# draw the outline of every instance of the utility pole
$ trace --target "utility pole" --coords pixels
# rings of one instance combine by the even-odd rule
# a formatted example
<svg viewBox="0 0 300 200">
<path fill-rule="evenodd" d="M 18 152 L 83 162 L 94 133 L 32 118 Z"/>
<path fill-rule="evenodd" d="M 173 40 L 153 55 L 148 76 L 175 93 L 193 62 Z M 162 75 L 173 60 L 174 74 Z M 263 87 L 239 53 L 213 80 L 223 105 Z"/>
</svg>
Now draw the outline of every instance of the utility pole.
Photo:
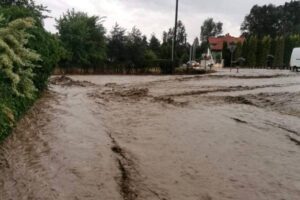
<svg viewBox="0 0 300 200">
<path fill-rule="evenodd" d="M 177 28 L 178 12 L 178 0 L 176 0 L 176 4 L 175 19 L 175 26 L 173 35 L 172 50 L 172 61 L 174 61 L 175 54 L 176 42 L 177 32 Z"/>
</svg>

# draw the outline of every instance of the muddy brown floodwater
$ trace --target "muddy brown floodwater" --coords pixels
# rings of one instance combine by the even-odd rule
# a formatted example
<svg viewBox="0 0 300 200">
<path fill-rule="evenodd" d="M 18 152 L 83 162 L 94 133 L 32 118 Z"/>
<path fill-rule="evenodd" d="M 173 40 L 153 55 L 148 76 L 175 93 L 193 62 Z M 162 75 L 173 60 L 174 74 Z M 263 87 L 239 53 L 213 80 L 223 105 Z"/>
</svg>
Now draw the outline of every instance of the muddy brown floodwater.
<svg viewBox="0 0 300 200">
<path fill-rule="evenodd" d="M 0 200 L 120 200 L 225 200 L 229 199 L 242 200 L 300 200 L 300 75 L 286 71 L 266 70 L 243 70 L 238 74 L 223 70 L 214 74 L 191 76 L 85 76 L 53 77 L 48 91 L 19 123 L 13 134 L 1 144 L 0 155 Z"/>
</svg>

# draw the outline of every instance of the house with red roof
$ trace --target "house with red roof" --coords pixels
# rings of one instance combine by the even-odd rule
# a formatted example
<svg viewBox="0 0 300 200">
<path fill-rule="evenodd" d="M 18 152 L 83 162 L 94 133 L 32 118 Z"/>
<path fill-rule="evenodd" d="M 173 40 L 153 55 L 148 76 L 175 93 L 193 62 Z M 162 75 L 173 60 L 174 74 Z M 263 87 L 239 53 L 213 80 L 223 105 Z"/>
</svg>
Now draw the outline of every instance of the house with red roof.
<svg viewBox="0 0 300 200">
<path fill-rule="evenodd" d="M 215 62 L 219 62 L 223 59 L 222 54 L 223 46 L 226 41 L 227 45 L 234 43 L 236 44 L 239 43 L 243 44 L 245 40 L 245 38 L 243 37 L 234 37 L 229 34 L 229 33 L 223 36 L 215 37 L 210 37 L 208 38 L 209 46 L 212 56 Z"/>
</svg>

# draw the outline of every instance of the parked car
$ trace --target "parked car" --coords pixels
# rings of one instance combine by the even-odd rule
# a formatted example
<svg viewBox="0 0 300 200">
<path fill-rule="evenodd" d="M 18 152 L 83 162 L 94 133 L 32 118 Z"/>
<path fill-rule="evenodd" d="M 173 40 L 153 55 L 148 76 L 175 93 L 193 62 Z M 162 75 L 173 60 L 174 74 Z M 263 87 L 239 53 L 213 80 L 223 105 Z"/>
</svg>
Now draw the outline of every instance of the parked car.
<svg viewBox="0 0 300 200">
<path fill-rule="evenodd" d="M 190 67 L 195 67 L 199 66 L 199 63 L 195 61 L 191 61 L 187 62 L 187 65 Z"/>
<path fill-rule="evenodd" d="M 292 71 L 296 71 L 297 71 L 297 73 L 300 68 L 300 48 L 294 48 L 291 56 L 290 64 L 290 68 Z"/>
</svg>

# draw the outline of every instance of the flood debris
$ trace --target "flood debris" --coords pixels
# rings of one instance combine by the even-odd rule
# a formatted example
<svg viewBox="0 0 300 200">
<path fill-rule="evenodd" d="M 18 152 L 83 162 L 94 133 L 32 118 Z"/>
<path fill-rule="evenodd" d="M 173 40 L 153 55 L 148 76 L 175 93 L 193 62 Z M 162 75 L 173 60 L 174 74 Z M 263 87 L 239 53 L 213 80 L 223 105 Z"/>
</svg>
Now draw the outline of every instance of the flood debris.
<svg viewBox="0 0 300 200">
<path fill-rule="evenodd" d="M 116 87 L 117 85 L 117 83 L 107 83 L 103 86 L 108 87 Z"/>
<path fill-rule="evenodd" d="M 71 87 L 69 86 L 74 86 L 85 87 L 94 86 L 94 84 L 88 81 L 82 81 L 74 80 L 71 78 L 67 76 L 63 75 L 61 76 L 55 77 L 50 79 L 50 83 L 54 85 L 68 86 Z"/>
<path fill-rule="evenodd" d="M 278 112 L 283 114 L 290 115 L 298 117 L 300 117 L 300 92 L 278 92 L 274 93 L 270 92 L 265 93 L 249 94 L 245 95 L 233 96 L 225 96 L 211 97 L 212 101 L 213 99 L 220 100 L 224 99 L 223 100 L 228 103 L 242 104 L 255 106 L 257 107 L 266 109 L 272 111 Z"/>
<path fill-rule="evenodd" d="M 144 97 L 148 95 L 149 89 L 147 88 L 131 88 L 133 89 L 129 89 L 121 91 L 116 92 L 115 94 L 120 96 L 123 97 L 130 97 L 137 98 Z"/>
<path fill-rule="evenodd" d="M 188 103 L 186 100 L 185 102 L 175 101 L 174 98 L 170 97 L 158 96 L 160 97 L 154 97 L 153 100 L 155 102 L 159 102 L 167 104 L 170 104 L 176 106 L 184 106 L 188 105 Z"/>
<path fill-rule="evenodd" d="M 225 96 L 224 99 L 225 102 L 229 103 L 238 104 L 253 105 L 255 105 L 252 102 L 245 97 L 241 96 Z"/>
<path fill-rule="evenodd" d="M 117 89 L 106 90 L 101 93 L 104 96 L 110 96 L 119 97 L 125 99 L 130 99 L 139 100 L 143 98 L 148 96 L 149 90 L 148 88 L 115 88 Z"/>
</svg>

